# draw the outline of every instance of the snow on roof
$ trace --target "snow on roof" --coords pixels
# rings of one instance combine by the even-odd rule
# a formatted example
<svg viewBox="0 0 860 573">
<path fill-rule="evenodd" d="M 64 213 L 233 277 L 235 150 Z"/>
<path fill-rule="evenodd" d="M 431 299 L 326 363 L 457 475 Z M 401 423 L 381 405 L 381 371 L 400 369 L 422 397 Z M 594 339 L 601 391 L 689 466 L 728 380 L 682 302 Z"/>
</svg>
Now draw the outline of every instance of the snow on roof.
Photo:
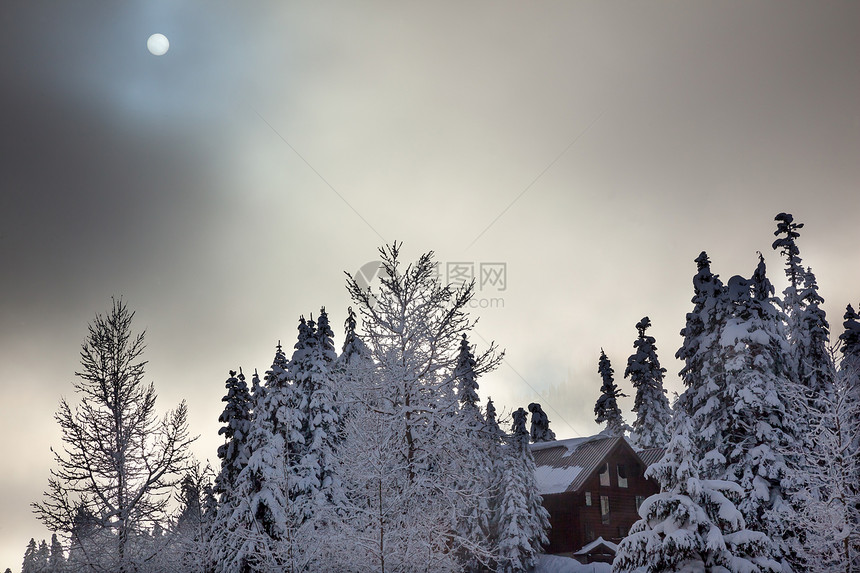
<svg viewBox="0 0 860 573">
<path fill-rule="evenodd" d="M 543 442 L 534 443 L 530 445 L 532 452 L 538 451 L 550 448 L 566 447 L 568 456 L 574 453 L 582 444 L 605 437 L 604 435 L 598 434 L 597 435 L 559 440 L 555 440 Z"/>
<path fill-rule="evenodd" d="M 538 490 L 541 495 L 560 493 L 565 492 L 569 486 L 583 470 L 581 466 L 555 467 L 541 465 L 536 467 L 535 472 L 535 479 Z"/>
<path fill-rule="evenodd" d="M 573 554 L 576 555 L 585 555 L 602 545 L 616 554 L 618 548 L 617 544 L 605 540 L 601 537 L 599 537 L 591 542 L 585 545 Z"/>
<path fill-rule="evenodd" d="M 590 475 L 594 472 L 612 450 L 624 438 L 599 435 L 531 444 L 536 468 L 535 475 L 540 495 L 555 493 L 574 492 L 581 488 Z"/>
<path fill-rule="evenodd" d="M 599 562 L 587 564 L 582 564 L 574 558 L 555 555 L 548 555 L 542 554 L 537 556 L 537 562 L 533 573 L 611 573 L 612 564 Z"/>
</svg>

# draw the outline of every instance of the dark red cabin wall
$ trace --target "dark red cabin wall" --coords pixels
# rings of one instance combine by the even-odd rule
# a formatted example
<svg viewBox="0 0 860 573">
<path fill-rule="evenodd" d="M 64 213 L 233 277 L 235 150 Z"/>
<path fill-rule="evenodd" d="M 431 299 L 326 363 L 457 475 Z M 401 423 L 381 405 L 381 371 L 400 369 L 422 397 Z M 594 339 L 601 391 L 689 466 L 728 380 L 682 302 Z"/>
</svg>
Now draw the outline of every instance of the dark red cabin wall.
<svg viewBox="0 0 860 573">
<path fill-rule="evenodd" d="M 610 454 L 606 459 L 610 465 L 610 486 L 600 486 L 598 472 L 594 473 L 579 491 L 544 496 L 544 507 L 549 511 L 552 528 L 549 534 L 550 544 L 544 549 L 548 553 L 567 553 L 576 551 L 591 540 L 585 537 L 587 523 L 592 525 L 594 537 L 602 537 L 607 541 L 618 542 L 639 518 L 636 508 L 635 499 L 637 495 L 645 498 L 659 491 L 657 484 L 644 478 L 644 468 L 633 454 L 625 448 L 619 447 Z M 610 519 L 608 526 L 602 523 L 600 508 L 600 495 L 609 495 Z M 617 466 L 620 462 L 627 468 L 628 488 L 618 488 Z M 592 491 L 592 506 L 585 506 L 585 491 Z M 623 534 L 619 536 L 619 526 Z"/>
</svg>

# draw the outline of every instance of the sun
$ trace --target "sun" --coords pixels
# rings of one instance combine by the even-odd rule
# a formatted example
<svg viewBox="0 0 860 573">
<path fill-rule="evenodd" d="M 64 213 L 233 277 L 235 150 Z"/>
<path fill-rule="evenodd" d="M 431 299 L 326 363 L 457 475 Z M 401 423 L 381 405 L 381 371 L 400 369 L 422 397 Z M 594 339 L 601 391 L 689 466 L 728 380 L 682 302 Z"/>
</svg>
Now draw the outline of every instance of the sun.
<svg viewBox="0 0 860 573">
<path fill-rule="evenodd" d="M 150 36 L 147 41 L 147 48 L 152 55 L 160 56 L 165 54 L 169 48 L 169 42 L 166 36 L 159 33 L 155 33 Z"/>
</svg>

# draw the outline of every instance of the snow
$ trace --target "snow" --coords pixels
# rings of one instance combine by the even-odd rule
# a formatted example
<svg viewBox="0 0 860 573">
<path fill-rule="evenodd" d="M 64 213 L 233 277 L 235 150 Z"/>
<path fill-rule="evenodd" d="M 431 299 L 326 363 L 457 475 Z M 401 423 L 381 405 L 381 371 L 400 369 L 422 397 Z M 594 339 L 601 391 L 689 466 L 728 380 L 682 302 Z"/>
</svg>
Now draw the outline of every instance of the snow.
<svg viewBox="0 0 860 573">
<path fill-rule="evenodd" d="M 579 550 L 574 554 L 580 555 L 584 555 L 593 549 L 601 545 L 602 545 L 610 549 L 614 552 L 617 552 L 617 544 L 605 540 L 601 537 L 599 537 L 591 542 L 585 545 Z"/>
<path fill-rule="evenodd" d="M 578 466 L 559 468 L 548 466 L 537 466 L 535 472 L 535 480 L 540 494 L 545 495 L 565 492 L 568 487 L 576 478 L 583 469 L 582 467 Z"/>
<path fill-rule="evenodd" d="M 582 564 L 573 558 L 551 555 L 539 555 L 536 567 L 533 573 L 610 573 L 612 568 L 611 564 L 603 563 Z"/>
<path fill-rule="evenodd" d="M 594 440 L 610 437 L 605 435 L 597 434 L 597 435 L 546 442 L 535 443 L 530 445 L 532 452 L 540 450 L 558 447 L 565 447 L 567 450 L 565 457 L 572 455 L 581 445 Z"/>
<path fill-rule="evenodd" d="M 733 347 L 740 340 L 742 340 L 749 335 L 747 322 L 730 321 L 724 328 L 720 336 L 720 345 L 723 347 Z"/>
</svg>

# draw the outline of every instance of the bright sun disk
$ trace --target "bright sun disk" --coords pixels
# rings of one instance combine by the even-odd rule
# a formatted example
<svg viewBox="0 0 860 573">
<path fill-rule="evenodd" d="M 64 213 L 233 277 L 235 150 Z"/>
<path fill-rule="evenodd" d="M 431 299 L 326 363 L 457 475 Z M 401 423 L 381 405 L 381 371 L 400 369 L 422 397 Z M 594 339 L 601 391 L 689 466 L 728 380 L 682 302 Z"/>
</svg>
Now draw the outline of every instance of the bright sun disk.
<svg viewBox="0 0 860 573">
<path fill-rule="evenodd" d="M 150 36 L 147 41 L 147 48 L 153 55 L 160 56 L 165 54 L 169 48 L 169 42 L 166 36 L 159 33 L 155 33 Z"/>
</svg>

